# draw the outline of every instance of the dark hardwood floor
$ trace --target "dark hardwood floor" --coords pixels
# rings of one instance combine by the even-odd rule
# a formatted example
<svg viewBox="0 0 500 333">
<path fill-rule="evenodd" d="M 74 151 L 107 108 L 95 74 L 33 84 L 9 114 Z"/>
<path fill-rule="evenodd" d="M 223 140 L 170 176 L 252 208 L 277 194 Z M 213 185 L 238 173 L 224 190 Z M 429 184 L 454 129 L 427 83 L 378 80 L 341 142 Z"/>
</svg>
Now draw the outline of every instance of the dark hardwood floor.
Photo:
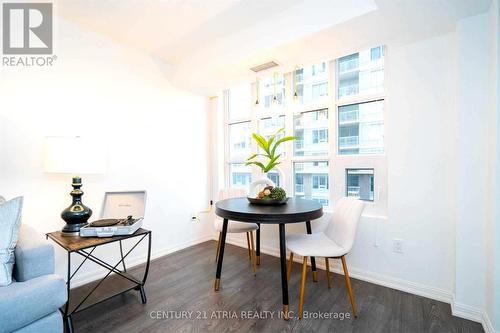
<svg viewBox="0 0 500 333">
<path fill-rule="evenodd" d="M 74 315 L 75 332 L 245 332 L 484 332 L 480 324 L 451 316 L 450 306 L 444 303 L 354 279 L 352 283 L 358 306 L 359 318 L 346 318 L 318 319 L 306 318 L 299 320 L 293 317 L 288 322 L 277 317 L 282 307 L 279 258 L 263 255 L 255 277 L 251 273 L 250 263 L 246 249 L 230 245 L 226 247 L 221 283 L 221 290 L 217 293 L 212 290 L 216 266 L 214 260 L 215 242 L 211 241 L 197 245 L 158 259 L 151 263 L 149 279 L 146 284 L 147 304 L 141 304 L 139 292 L 131 291 Z M 333 289 L 327 289 L 325 271 L 318 271 L 319 282 L 313 284 L 310 273 L 306 284 L 304 309 L 309 315 L 326 314 L 333 316 L 350 315 L 350 305 L 342 275 L 333 274 Z M 299 295 L 300 275 L 300 266 L 295 262 L 289 287 L 290 297 L 290 311 L 297 311 Z M 126 285 L 126 281 L 113 275 L 98 290 L 97 297 L 101 297 L 106 293 Z M 75 289 L 74 295 L 81 295 L 93 285 L 89 284 Z M 141 277 L 143 267 L 137 267 L 129 271 Z M 248 318 L 257 315 L 261 318 Z"/>
</svg>

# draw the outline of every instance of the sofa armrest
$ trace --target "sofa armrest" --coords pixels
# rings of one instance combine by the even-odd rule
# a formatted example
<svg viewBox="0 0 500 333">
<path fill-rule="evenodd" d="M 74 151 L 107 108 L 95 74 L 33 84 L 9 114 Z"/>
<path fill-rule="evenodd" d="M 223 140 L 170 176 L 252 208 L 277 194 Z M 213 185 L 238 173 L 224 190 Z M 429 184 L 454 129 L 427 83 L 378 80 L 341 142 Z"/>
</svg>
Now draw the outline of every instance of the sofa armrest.
<svg viewBox="0 0 500 333">
<path fill-rule="evenodd" d="M 18 241 L 15 250 L 15 263 L 13 275 L 16 281 L 23 282 L 43 275 L 54 274 L 54 250 L 51 244 L 44 240 L 42 235 L 38 233 L 33 229 L 27 226 L 21 226 Z"/>
<path fill-rule="evenodd" d="M 46 275 L 23 282 L 19 282 L 15 281 L 7 287 L 0 287 L 0 333 L 6 333 L 16 331 L 25 327 L 57 311 L 60 307 L 64 305 L 67 299 L 67 294 L 65 282 L 61 277 L 55 274 Z M 46 329 L 31 330 L 27 329 L 25 331 L 36 332 L 56 332 L 54 329 L 48 328 Z"/>
</svg>

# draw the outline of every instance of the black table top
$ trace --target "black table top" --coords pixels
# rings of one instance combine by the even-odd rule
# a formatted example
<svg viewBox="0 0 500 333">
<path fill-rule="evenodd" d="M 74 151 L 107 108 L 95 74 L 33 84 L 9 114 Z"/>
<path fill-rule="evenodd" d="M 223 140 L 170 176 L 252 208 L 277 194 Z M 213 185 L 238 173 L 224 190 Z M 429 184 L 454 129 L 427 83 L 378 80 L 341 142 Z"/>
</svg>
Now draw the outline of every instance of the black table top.
<svg viewBox="0 0 500 333">
<path fill-rule="evenodd" d="M 229 220 L 245 222 L 262 223 L 271 224 L 304 222 L 316 219 L 323 215 L 323 208 L 321 204 L 315 201 L 296 198 L 290 198 L 286 204 L 274 206 L 256 205 L 250 204 L 248 200 L 244 197 L 223 200 L 216 203 L 216 215 Z"/>
</svg>

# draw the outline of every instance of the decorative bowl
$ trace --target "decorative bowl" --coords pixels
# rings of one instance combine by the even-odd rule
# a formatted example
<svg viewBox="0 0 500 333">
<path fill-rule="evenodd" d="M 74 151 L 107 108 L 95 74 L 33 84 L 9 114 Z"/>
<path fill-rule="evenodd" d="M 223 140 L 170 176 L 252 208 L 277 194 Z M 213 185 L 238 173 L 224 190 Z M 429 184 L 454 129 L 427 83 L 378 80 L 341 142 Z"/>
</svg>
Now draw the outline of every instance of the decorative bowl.
<svg viewBox="0 0 500 333">
<path fill-rule="evenodd" d="M 272 206 L 273 205 L 281 205 L 286 204 L 289 198 L 288 197 L 281 200 L 267 199 L 260 199 L 249 197 L 247 197 L 248 201 L 252 204 L 259 205 L 268 205 Z"/>
</svg>

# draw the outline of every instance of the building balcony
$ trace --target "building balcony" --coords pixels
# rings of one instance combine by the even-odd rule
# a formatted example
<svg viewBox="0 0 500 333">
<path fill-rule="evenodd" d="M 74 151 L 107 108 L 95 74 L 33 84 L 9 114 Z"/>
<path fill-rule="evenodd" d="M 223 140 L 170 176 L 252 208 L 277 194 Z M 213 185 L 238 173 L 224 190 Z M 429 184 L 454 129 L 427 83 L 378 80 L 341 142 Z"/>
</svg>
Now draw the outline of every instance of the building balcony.
<svg viewBox="0 0 500 333">
<path fill-rule="evenodd" d="M 346 61 L 343 61 L 339 62 L 338 70 L 339 74 L 340 75 L 348 72 L 355 71 L 359 69 L 359 59 L 357 58 Z"/>
<path fill-rule="evenodd" d="M 354 84 L 352 85 L 344 86 L 340 86 L 339 89 L 339 97 L 343 97 L 348 96 L 355 95 L 359 94 L 359 86 L 358 84 Z"/>
<path fill-rule="evenodd" d="M 359 146 L 359 136 L 349 136 L 347 137 L 339 137 L 338 144 L 339 144 L 339 148 L 343 149 L 358 148 Z"/>
<path fill-rule="evenodd" d="M 347 124 L 358 123 L 359 121 L 359 110 L 353 110 L 351 111 L 345 111 L 339 112 L 339 124 L 342 125 Z"/>
<path fill-rule="evenodd" d="M 348 186 L 348 187 L 347 191 L 348 197 L 352 197 L 359 198 L 360 196 L 360 187 L 358 186 Z"/>
</svg>

